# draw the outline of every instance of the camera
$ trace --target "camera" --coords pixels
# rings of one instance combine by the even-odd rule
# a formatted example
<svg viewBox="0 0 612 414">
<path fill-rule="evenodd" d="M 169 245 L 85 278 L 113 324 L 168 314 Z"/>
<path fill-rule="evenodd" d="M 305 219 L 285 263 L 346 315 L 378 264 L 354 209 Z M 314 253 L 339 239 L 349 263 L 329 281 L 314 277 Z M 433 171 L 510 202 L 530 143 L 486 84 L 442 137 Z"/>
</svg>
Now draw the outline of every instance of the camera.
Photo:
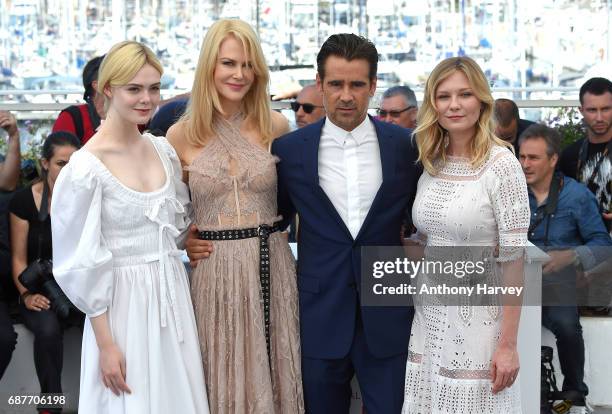
<svg viewBox="0 0 612 414">
<path fill-rule="evenodd" d="M 50 300 L 51 304 L 51 308 L 60 318 L 64 318 L 68 317 L 70 310 L 73 306 L 59 286 L 53 276 L 52 271 L 52 260 L 38 259 L 28 265 L 26 269 L 19 275 L 18 279 L 30 292 L 42 294 Z"/>
</svg>

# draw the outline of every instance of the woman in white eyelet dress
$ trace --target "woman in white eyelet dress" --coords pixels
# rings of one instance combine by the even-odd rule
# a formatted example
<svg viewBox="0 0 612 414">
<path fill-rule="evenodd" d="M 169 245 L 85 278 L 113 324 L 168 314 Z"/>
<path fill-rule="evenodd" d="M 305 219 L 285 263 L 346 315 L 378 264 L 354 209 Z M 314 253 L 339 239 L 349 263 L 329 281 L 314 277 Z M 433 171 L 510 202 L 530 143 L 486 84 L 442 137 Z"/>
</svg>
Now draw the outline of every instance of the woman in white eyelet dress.
<svg viewBox="0 0 612 414">
<path fill-rule="evenodd" d="M 189 225 L 190 204 L 187 188 L 181 181 L 182 171 L 177 155 L 166 140 L 149 134 L 139 135 L 136 125 L 145 122 L 159 99 L 160 62 L 150 63 L 154 56 L 146 47 L 135 42 L 123 42 L 112 48 L 100 70 L 102 80 L 106 65 L 116 67 L 116 61 L 126 54 L 135 59 L 147 50 L 151 53 L 128 85 L 110 83 L 112 92 L 107 119 L 98 133 L 102 141 L 94 136 L 85 147 L 76 152 L 57 180 L 52 203 L 52 230 L 54 245 L 54 274 L 58 283 L 72 302 L 87 315 L 82 342 L 79 412 L 109 414 L 172 413 L 205 414 L 209 413 L 196 325 L 190 296 L 188 278 L 177 247 L 177 238 Z M 132 143 L 139 146 L 155 159 L 158 172 L 160 162 L 165 178 L 161 187 L 149 192 L 136 191 L 120 181 L 97 155 L 101 145 L 113 146 L 124 138 L 110 139 L 118 126 L 124 127 L 132 123 L 134 130 L 125 131 L 134 135 Z M 105 369 L 109 364 L 109 351 L 121 359 L 121 379 L 128 385 L 123 390 L 117 381 L 111 386 Z M 129 110 L 132 104 L 143 109 Z M 154 174 L 154 166 L 150 165 L 148 169 Z"/>
<path fill-rule="evenodd" d="M 498 272 L 522 271 L 522 248 L 527 242 L 526 234 L 529 221 L 529 210 L 525 178 L 516 157 L 492 132 L 491 115 L 493 102 L 484 74 L 472 59 L 463 57 L 443 60 L 431 74 L 426 86 L 424 104 L 420 111 L 416 137 L 425 170 L 419 181 L 417 193 L 412 212 L 417 234 L 414 238 L 431 249 L 435 246 L 487 246 L 500 248 L 496 266 Z M 405 398 L 402 413 L 495 413 L 512 414 L 521 412 L 516 341 L 520 308 L 507 306 L 433 305 L 429 302 L 415 306 L 406 371 Z M 481 160 L 474 165 L 479 153 Z"/>
</svg>

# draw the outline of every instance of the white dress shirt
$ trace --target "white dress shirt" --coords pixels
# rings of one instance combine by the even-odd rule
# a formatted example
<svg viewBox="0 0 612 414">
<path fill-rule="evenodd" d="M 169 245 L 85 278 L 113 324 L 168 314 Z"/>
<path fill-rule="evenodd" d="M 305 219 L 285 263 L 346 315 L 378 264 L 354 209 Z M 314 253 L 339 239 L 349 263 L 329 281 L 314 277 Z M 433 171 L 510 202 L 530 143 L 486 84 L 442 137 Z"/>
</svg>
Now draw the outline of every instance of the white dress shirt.
<svg viewBox="0 0 612 414">
<path fill-rule="evenodd" d="M 318 153 L 318 167 L 319 183 L 346 225 L 352 236 L 356 238 L 382 182 L 382 170 L 378 138 L 373 124 L 367 116 L 365 120 L 351 132 L 345 130 L 339 127 L 327 118 L 322 130 Z"/>
</svg>

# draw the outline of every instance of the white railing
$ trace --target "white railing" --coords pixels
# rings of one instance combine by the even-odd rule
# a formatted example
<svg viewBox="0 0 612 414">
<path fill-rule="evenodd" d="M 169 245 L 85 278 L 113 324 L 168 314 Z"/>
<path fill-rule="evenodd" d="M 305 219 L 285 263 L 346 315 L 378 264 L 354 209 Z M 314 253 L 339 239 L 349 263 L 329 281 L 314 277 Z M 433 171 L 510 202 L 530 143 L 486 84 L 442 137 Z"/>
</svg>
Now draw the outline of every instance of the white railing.
<svg viewBox="0 0 612 414">
<path fill-rule="evenodd" d="M 65 103 L 32 103 L 26 102 L 4 103 L 0 103 L 0 110 L 17 111 L 24 111 L 29 112 L 33 111 L 50 112 L 57 112 L 77 102 Z M 526 100 L 514 100 L 519 108 L 536 108 L 543 107 L 547 108 L 570 107 L 578 107 L 580 102 L 576 99 L 528 99 Z M 289 109 L 291 104 L 287 101 L 273 101 L 271 104 L 273 109 Z M 374 109 L 378 107 L 372 101 L 370 108 Z"/>
<path fill-rule="evenodd" d="M 0 91 L 0 110 L 6 110 L 14 112 L 18 119 L 53 119 L 57 113 L 70 105 L 82 102 L 82 91 L 73 89 L 51 90 L 29 90 L 7 89 Z M 495 97 L 505 97 L 514 93 L 520 93 L 524 98 L 529 92 L 538 94 L 538 99 L 513 99 L 519 108 L 570 108 L 579 106 L 579 101 L 575 98 L 578 94 L 578 89 L 574 87 L 528 87 L 524 88 L 508 87 L 492 88 L 492 92 Z M 272 109 L 281 110 L 290 110 L 290 101 L 271 101 Z M 162 97 L 166 99 L 185 93 L 185 90 L 171 90 L 162 90 Z M 380 100 L 376 98 L 370 101 L 370 109 L 376 109 Z M 413 88 L 418 98 L 422 97 L 423 88 Z M 42 95 L 49 95 L 48 102 L 40 102 L 40 98 L 32 99 Z M 539 99 L 542 94 L 554 95 L 556 99 L 550 98 Z M 382 96 L 384 89 L 377 89 L 377 97 Z M 572 98 L 564 99 L 556 98 L 562 94 Z M 26 100 L 26 102 L 19 102 L 14 100 Z M 28 102 L 35 99 L 39 102 Z M 56 102 L 61 99 L 64 102 Z M 60 99 L 53 99 L 58 96 Z"/>
</svg>

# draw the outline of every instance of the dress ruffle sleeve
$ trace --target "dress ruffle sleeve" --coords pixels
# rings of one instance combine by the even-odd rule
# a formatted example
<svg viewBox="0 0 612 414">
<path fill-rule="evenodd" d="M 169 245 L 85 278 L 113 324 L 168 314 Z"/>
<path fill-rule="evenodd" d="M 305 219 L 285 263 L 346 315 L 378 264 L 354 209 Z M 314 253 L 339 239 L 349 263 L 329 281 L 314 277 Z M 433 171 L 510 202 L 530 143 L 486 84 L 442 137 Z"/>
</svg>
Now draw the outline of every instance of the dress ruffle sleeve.
<svg viewBox="0 0 612 414">
<path fill-rule="evenodd" d="M 113 288 L 112 254 L 106 246 L 101 231 L 101 208 L 102 188 L 99 177 L 95 176 L 83 155 L 76 152 L 72 157 L 71 162 L 61 171 L 55 184 L 51 207 L 53 251 L 53 274 L 59 285 L 74 305 L 91 318 L 103 314 L 111 303 Z"/>
</svg>

